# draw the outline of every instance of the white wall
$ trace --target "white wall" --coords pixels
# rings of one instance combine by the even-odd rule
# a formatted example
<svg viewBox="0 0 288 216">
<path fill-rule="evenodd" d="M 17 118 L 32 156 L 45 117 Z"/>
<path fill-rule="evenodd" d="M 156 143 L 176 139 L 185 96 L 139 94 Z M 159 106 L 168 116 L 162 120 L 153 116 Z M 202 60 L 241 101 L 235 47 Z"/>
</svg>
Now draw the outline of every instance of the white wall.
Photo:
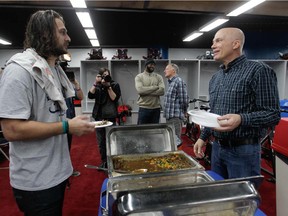
<svg viewBox="0 0 288 216">
<path fill-rule="evenodd" d="M 187 49 L 171 48 L 173 49 L 169 49 L 168 54 L 169 59 L 181 60 L 190 59 L 196 59 L 198 55 L 203 55 L 207 49 Z M 70 67 L 80 67 L 80 62 L 81 60 L 85 60 L 90 57 L 89 56 L 90 49 L 69 49 L 69 53 L 70 52 L 72 57 L 72 61 L 69 64 Z M 24 50 L 20 49 L 1 49 L 0 52 L 0 67 L 4 67 L 5 64 L 8 59 L 13 55 Z M 142 60 L 143 56 L 147 56 L 147 48 L 128 48 L 128 57 L 132 56 L 132 60 Z M 106 48 L 102 49 L 103 53 L 103 57 L 106 57 L 107 60 L 111 60 L 114 54 L 115 56 L 116 54 L 116 49 L 114 48 Z"/>
<path fill-rule="evenodd" d="M 195 59 L 199 56 L 204 55 L 207 50 L 208 49 L 190 49 L 184 48 L 186 49 L 176 48 L 171 48 L 168 53 L 169 59 L 178 60 L 188 60 Z"/>
</svg>

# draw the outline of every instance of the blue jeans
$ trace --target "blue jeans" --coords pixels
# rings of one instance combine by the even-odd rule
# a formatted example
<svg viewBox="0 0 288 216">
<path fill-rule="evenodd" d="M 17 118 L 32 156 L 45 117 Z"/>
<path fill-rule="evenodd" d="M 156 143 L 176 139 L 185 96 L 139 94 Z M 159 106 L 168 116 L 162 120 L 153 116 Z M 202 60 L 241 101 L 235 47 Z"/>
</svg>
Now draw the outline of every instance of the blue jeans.
<svg viewBox="0 0 288 216">
<path fill-rule="evenodd" d="M 261 147 L 259 143 L 252 143 L 247 145 L 243 145 L 232 147 L 224 147 L 220 145 L 217 141 L 214 141 L 212 147 L 211 166 L 211 170 L 222 176 L 222 177 L 226 179 L 246 177 L 260 175 L 261 173 Z"/>
<path fill-rule="evenodd" d="M 138 114 L 138 119 L 137 124 L 158 124 L 160 121 L 160 108 L 152 109 L 150 109 L 142 108 L 140 106 Z"/>
<path fill-rule="evenodd" d="M 13 188 L 13 191 L 15 199 L 19 209 L 23 212 L 25 216 L 62 216 L 62 212 L 65 190 L 67 182 L 68 181 L 65 181 L 60 184 L 54 187 L 45 190 L 35 191 L 25 191 Z"/>
</svg>

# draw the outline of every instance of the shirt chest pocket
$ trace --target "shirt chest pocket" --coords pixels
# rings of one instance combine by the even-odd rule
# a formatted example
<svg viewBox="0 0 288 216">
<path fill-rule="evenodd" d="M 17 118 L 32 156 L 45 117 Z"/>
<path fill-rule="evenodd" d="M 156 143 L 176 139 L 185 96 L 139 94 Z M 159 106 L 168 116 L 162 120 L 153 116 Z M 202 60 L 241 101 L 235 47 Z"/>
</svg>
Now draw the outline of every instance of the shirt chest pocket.
<svg viewBox="0 0 288 216">
<path fill-rule="evenodd" d="M 230 109 L 234 110 L 242 104 L 244 104 L 251 99 L 252 91 L 250 87 L 249 89 L 249 85 L 244 85 L 246 84 L 242 82 L 238 82 L 231 85 L 225 85 L 221 84 L 219 85 L 215 85 L 214 88 L 211 88 L 210 95 L 211 95 L 210 106 L 214 107 L 216 104 L 220 104 L 230 108 Z"/>
<path fill-rule="evenodd" d="M 251 99 L 253 98 L 251 88 L 249 88 L 249 85 L 246 85 L 242 83 L 238 83 L 231 86 L 232 87 L 228 86 L 225 89 L 225 94 L 229 96 L 227 97 L 226 98 L 226 102 L 228 106 L 231 109 L 230 112 L 233 111 L 234 113 L 234 111 L 238 112 L 240 108 L 241 109 L 248 104 L 250 104 Z"/>
<path fill-rule="evenodd" d="M 247 96 L 251 94 L 251 91 L 248 86 L 243 83 L 236 83 L 236 84 L 228 86 L 226 86 L 225 91 L 225 93 L 230 94 L 231 94 L 231 97 L 237 99 L 243 99 Z"/>
</svg>

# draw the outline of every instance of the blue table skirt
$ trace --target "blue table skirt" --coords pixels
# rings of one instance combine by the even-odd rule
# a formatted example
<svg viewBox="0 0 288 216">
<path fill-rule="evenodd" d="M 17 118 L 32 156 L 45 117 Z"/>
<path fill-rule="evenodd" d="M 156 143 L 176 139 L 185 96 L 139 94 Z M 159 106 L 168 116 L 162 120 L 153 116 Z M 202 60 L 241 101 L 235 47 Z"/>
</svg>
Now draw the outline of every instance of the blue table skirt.
<svg viewBox="0 0 288 216">
<path fill-rule="evenodd" d="M 98 216 L 103 216 L 102 211 L 102 209 L 106 209 L 106 194 L 108 178 L 106 178 L 103 182 L 101 189 L 100 200 L 99 208 L 98 212 Z M 213 179 L 217 181 L 218 180 L 223 180 L 223 178 L 219 175 L 216 173 L 212 171 L 206 171 L 208 175 L 212 177 Z M 267 216 L 259 209 L 257 209 L 254 216 Z"/>
</svg>

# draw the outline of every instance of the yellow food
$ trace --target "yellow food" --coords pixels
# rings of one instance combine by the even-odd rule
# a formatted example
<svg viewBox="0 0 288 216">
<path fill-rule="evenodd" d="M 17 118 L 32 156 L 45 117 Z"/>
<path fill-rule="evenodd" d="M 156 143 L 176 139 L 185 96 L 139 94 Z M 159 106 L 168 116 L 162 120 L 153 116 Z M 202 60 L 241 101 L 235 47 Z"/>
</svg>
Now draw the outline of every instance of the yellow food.
<svg viewBox="0 0 288 216">
<path fill-rule="evenodd" d="M 100 126 L 108 124 L 108 121 L 107 120 L 103 120 L 100 122 L 98 122 L 94 125 L 99 126 Z"/>
<path fill-rule="evenodd" d="M 115 170 L 116 169 L 127 170 L 132 171 L 138 169 L 144 168 L 148 170 L 148 172 L 154 172 L 172 170 L 185 169 L 193 167 L 193 165 L 187 158 L 180 154 L 166 154 L 168 155 L 158 156 L 148 156 L 130 159 L 126 158 L 121 158 L 117 157 L 113 158 L 113 162 Z"/>
</svg>

